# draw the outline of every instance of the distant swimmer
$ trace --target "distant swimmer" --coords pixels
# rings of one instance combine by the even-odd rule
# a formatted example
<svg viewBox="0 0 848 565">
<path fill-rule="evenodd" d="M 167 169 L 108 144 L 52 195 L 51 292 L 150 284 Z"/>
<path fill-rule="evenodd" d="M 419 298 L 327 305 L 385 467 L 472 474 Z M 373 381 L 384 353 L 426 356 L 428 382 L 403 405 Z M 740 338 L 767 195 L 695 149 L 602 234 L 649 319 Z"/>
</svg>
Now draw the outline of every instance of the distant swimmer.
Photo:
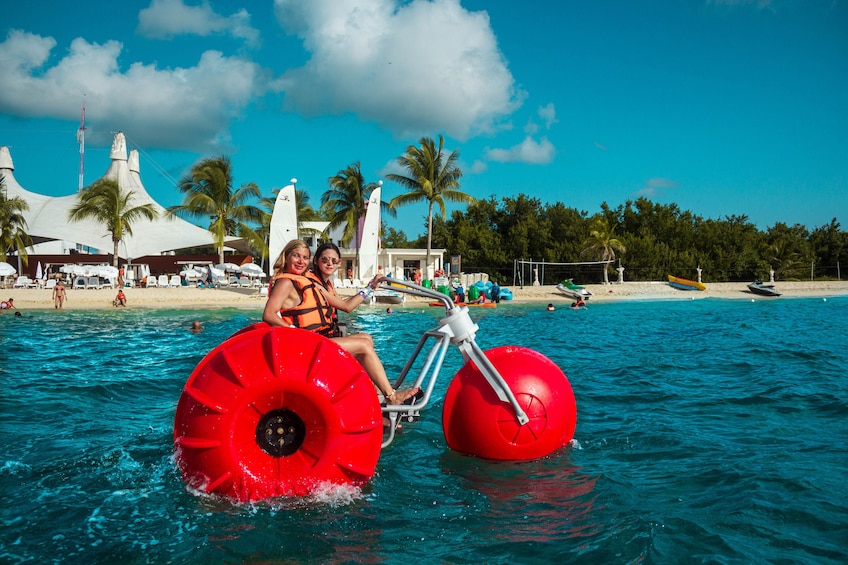
<svg viewBox="0 0 848 565">
<path fill-rule="evenodd" d="M 203 327 L 199 321 L 193 321 L 190 330 L 193 333 L 198 333 L 202 332 L 204 328 Z"/>
<path fill-rule="evenodd" d="M 550 311 L 554 311 L 555 309 L 554 305 L 550 303 L 547 306 L 547 310 Z"/>
</svg>

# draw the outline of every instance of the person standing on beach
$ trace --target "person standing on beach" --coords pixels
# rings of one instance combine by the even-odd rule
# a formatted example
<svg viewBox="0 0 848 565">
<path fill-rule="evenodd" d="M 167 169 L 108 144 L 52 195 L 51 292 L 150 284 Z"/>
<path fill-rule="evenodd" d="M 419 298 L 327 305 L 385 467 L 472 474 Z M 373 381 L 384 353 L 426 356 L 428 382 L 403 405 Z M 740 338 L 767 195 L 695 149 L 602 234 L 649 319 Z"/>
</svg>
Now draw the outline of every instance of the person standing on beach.
<svg viewBox="0 0 848 565">
<path fill-rule="evenodd" d="M 61 279 L 58 279 L 56 285 L 53 290 L 54 308 L 57 309 L 63 309 L 63 304 L 66 298 L 66 290 Z"/>
<path fill-rule="evenodd" d="M 311 255 L 308 245 L 303 240 L 292 240 L 287 244 L 274 264 L 274 274 L 263 315 L 263 321 L 273 326 L 292 327 L 297 326 L 326 336 L 353 355 L 361 364 L 388 404 L 399 405 L 420 392 L 418 387 L 397 391 L 391 386 L 382 363 L 377 354 L 371 336 L 367 334 L 358 334 L 354 336 L 333 337 L 332 307 L 349 312 L 353 307 L 329 292 L 313 278 L 306 275 Z M 358 294 L 363 302 L 369 295 L 363 290 Z M 373 286 L 379 282 L 376 278 L 369 283 Z"/>
<path fill-rule="evenodd" d="M 500 292 L 501 290 L 499 284 L 495 281 L 491 289 L 491 295 L 492 301 L 496 303 L 496 304 L 500 302 Z"/>
</svg>

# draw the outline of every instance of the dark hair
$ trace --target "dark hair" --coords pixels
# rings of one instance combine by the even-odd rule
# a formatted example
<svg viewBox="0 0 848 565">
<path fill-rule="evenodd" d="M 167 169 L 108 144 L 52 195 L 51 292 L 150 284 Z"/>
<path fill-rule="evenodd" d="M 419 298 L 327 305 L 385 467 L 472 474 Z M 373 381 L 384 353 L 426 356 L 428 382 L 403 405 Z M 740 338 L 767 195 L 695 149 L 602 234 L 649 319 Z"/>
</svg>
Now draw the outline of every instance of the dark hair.
<svg viewBox="0 0 848 565">
<path fill-rule="evenodd" d="M 325 242 L 318 246 L 312 259 L 313 265 L 316 269 L 319 265 L 320 258 L 325 250 L 330 249 L 336 252 L 341 260 L 341 253 L 337 245 L 331 242 Z"/>
</svg>

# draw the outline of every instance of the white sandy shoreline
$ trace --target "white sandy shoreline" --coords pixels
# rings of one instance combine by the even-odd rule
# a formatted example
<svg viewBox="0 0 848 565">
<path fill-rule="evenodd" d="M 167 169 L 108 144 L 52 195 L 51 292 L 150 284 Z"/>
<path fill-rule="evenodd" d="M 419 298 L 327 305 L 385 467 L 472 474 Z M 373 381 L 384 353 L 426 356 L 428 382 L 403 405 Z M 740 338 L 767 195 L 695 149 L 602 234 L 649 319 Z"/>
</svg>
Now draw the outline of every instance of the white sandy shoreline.
<svg viewBox="0 0 848 565">
<path fill-rule="evenodd" d="M 266 301 L 256 290 L 203 289 L 184 287 L 180 288 L 137 288 L 125 289 L 129 308 L 174 308 L 196 309 L 229 307 L 260 310 Z M 598 285 L 585 285 L 593 294 L 589 303 L 637 300 L 651 300 L 702 299 L 706 298 L 775 300 L 780 298 L 771 298 L 754 294 L 748 290 L 745 283 L 708 283 L 706 291 L 683 291 L 672 288 L 666 282 L 626 282 L 622 284 Z M 783 294 L 782 298 L 848 296 L 848 281 L 799 281 L 775 283 L 775 288 Z M 68 310 L 91 309 L 113 309 L 112 302 L 118 290 L 100 289 L 76 290 L 68 289 L 64 308 Z M 41 289 L 2 289 L 0 299 L 14 298 L 14 303 L 19 310 L 42 310 L 53 309 L 52 291 Z M 513 291 L 513 303 L 549 302 L 559 306 L 571 303 L 571 299 L 558 292 L 555 286 L 506 287 Z M 407 297 L 407 304 L 419 304 L 427 301 L 416 297 Z M 352 289 L 340 289 L 340 294 L 353 294 Z"/>
</svg>

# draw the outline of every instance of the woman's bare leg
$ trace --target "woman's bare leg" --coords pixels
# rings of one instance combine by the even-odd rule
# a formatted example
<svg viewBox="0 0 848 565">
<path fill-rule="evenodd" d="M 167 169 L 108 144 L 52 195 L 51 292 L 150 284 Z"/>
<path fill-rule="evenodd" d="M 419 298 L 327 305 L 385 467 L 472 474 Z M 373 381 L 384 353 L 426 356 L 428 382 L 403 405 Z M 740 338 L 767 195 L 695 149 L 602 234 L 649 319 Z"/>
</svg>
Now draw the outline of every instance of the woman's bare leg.
<svg viewBox="0 0 848 565">
<path fill-rule="evenodd" d="M 360 332 L 351 336 L 332 338 L 339 345 L 357 358 L 363 366 L 374 384 L 384 396 L 388 404 L 401 404 L 419 392 L 419 386 L 399 391 L 394 391 L 385 371 L 384 367 L 375 350 L 371 336 Z"/>
</svg>

